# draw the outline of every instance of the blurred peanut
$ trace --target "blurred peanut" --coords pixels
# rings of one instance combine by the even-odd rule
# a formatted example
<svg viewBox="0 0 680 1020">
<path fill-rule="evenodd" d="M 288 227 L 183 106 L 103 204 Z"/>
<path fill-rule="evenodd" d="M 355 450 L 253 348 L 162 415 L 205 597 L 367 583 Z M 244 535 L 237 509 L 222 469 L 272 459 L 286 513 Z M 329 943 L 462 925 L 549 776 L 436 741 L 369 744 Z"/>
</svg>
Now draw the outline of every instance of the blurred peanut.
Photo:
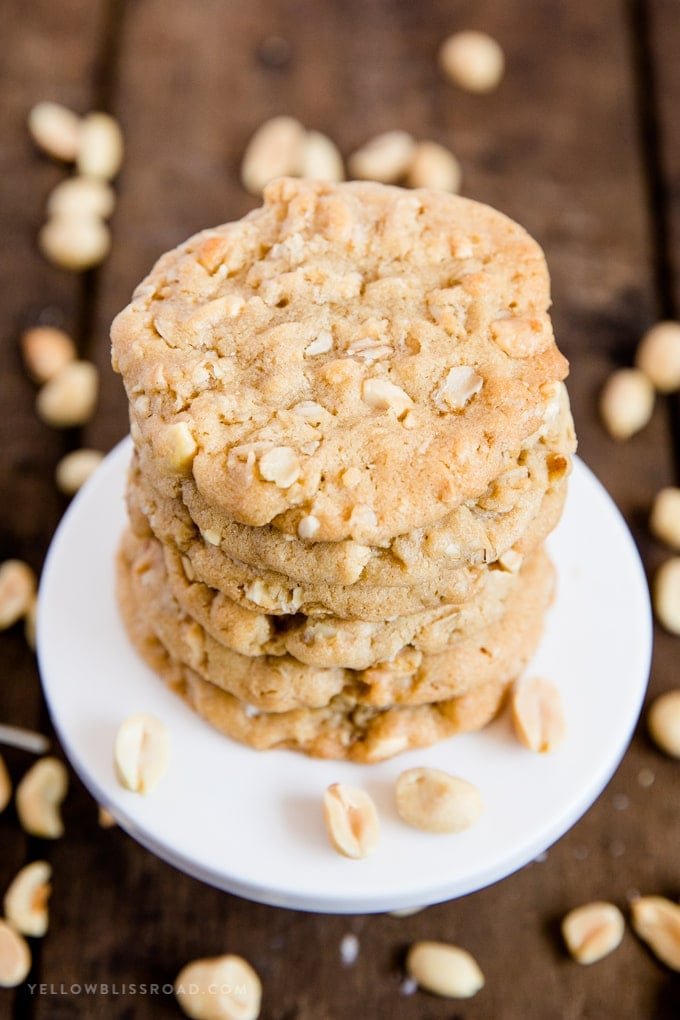
<svg viewBox="0 0 680 1020">
<path fill-rule="evenodd" d="M 239 955 L 227 954 L 219 957 L 200 959 L 191 962 L 182 969 L 175 980 L 175 995 L 184 1014 L 194 1020 L 255 1020 L 259 1017 L 262 993 L 260 978 L 250 964 Z"/>
<path fill-rule="evenodd" d="M 67 496 L 72 496 L 78 491 L 102 462 L 104 455 L 99 451 L 88 449 L 79 449 L 66 454 L 56 465 L 55 478 L 58 489 Z"/>
<path fill-rule="evenodd" d="M 150 793 L 156 786 L 167 770 L 170 750 L 168 733 L 164 723 L 147 713 L 137 713 L 127 718 L 121 725 L 117 733 L 114 750 L 114 762 L 119 780 L 126 789 L 143 794 Z"/>
<path fill-rule="evenodd" d="M 655 613 L 658 620 L 670 633 L 680 635 L 680 555 L 667 560 L 658 570 L 653 581 L 653 601 Z"/>
<path fill-rule="evenodd" d="M 487 34 L 479 31 L 467 30 L 455 33 L 447 37 L 441 45 L 438 57 L 440 66 L 446 77 L 461 88 L 474 93 L 488 93 L 498 86 L 504 73 L 505 61 L 503 51 L 497 41 Z"/>
<path fill-rule="evenodd" d="M 680 488 L 668 486 L 658 492 L 654 500 L 650 517 L 650 528 L 655 537 L 673 549 L 680 552 Z"/>
<path fill-rule="evenodd" d="M 650 735 L 657 746 L 671 757 L 680 758 L 680 689 L 674 689 L 657 696 L 653 701 L 647 713 L 647 725 Z"/>
<path fill-rule="evenodd" d="M 76 161 L 76 169 L 80 175 L 111 180 L 117 175 L 123 161 L 124 147 L 122 130 L 117 120 L 109 114 L 101 112 L 92 112 L 84 117 L 81 124 L 80 139 Z"/>
<path fill-rule="evenodd" d="M 406 183 L 413 188 L 425 188 L 456 193 L 460 190 L 462 175 L 460 163 L 450 151 L 440 144 L 430 141 L 418 142 L 413 152 L 407 174 Z"/>
<path fill-rule="evenodd" d="M 46 210 L 48 217 L 57 217 L 72 218 L 85 217 L 107 219 L 112 215 L 115 207 L 115 194 L 111 186 L 102 179 L 77 175 L 64 180 L 55 187 L 48 198 Z"/>
<path fill-rule="evenodd" d="M 12 793 L 12 782 L 3 757 L 0 754 L 0 812 L 4 811 L 11 799 Z"/>
<path fill-rule="evenodd" d="M 348 158 L 349 177 L 386 183 L 394 183 L 407 175 L 415 149 L 415 142 L 411 135 L 402 130 L 392 130 L 373 137 Z"/>
<path fill-rule="evenodd" d="M 302 169 L 306 132 L 301 123 L 289 116 L 277 116 L 263 123 L 256 131 L 246 147 L 241 166 L 241 179 L 244 187 L 253 195 L 260 196 L 266 184 L 279 176 L 299 176 Z"/>
<path fill-rule="evenodd" d="M 663 321 L 654 325 L 643 335 L 637 349 L 635 361 L 637 368 L 644 372 L 656 389 L 662 393 L 669 393 L 680 389 L 680 322 L 672 321 Z"/>
<path fill-rule="evenodd" d="M 513 722 L 518 738 L 528 749 L 538 753 L 552 752 L 565 738 L 565 721 L 561 695 L 558 689 L 550 682 L 542 678 L 535 677 L 521 680 L 514 687 L 511 704 Z"/>
<path fill-rule="evenodd" d="M 654 388 L 645 374 L 638 369 L 626 368 L 615 371 L 607 380 L 600 396 L 600 413 L 603 424 L 613 438 L 621 440 L 628 439 L 643 428 L 650 420 L 654 405 Z"/>
<path fill-rule="evenodd" d="M 365 858 L 376 849 L 379 839 L 379 825 L 377 813 L 372 798 L 362 789 L 342 783 L 333 783 L 325 791 L 323 800 L 324 818 L 330 842 L 337 851 L 347 857 L 354 859 Z"/>
<path fill-rule="evenodd" d="M 581 906 L 570 911 L 564 918 L 561 925 L 562 934 L 568 949 L 573 958 L 584 965 L 591 964 L 603 958 L 617 948 L 623 938 L 625 923 L 622 913 L 615 905 L 606 902 L 596 901 Z"/>
<path fill-rule="evenodd" d="M 9 988 L 15 987 L 23 983 L 30 972 L 31 964 L 31 954 L 27 941 L 14 928 L 11 924 L 4 920 L 0 920 L 0 987 Z"/>
<path fill-rule="evenodd" d="M 60 808 L 68 790 L 68 774 L 65 766 L 60 760 L 53 757 L 42 757 L 25 774 L 17 785 L 15 799 L 18 816 L 23 829 L 29 834 L 43 838 L 54 839 L 61 837 L 64 831 Z"/>
<path fill-rule="evenodd" d="M 631 918 L 633 927 L 636 933 L 650 948 L 659 960 L 675 971 L 680 971 L 680 906 L 664 897 L 656 896 L 642 896 L 634 900 L 631 905 Z"/>
<path fill-rule="evenodd" d="M 20 870 L 10 884 L 4 898 L 4 906 L 5 916 L 21 934 L 36 937 L 43 937 L 48 929 L 49 917 L 47 904 L 51 890 L 50 884 L 52 869 L 48 862 L 40 860 L 28 864 Z"/>
<path fill-rule="evenodd" d="M 58 214 L 49 218 L 39 233 L 38 242 L 40 249 L 47 260 L 59 268 L 75 272 L 81 272 L 94 267 L 104 261 L 110 250 L 111 240 L 109 228 L 99 217 L 82 215 L 76 216 Z"/>
<path fill-rule="evenodd" d="M 37 584 L 35 574 L 29 565 L 19 559 L 10 559 L 0 564 L 0 630 L 6 630 L 25 616 L 29 610 L 36 591 Z"/>
<path fill-rule="evenodd" d="M 325 135 L 317 131 L 307 131 L 302 147 L 300 170 L 300 176 L 306 179 L 336 182 L 344 181 L 345 175 L 342 157 L 335 143 Z"/>
<path fill-rule="evenodd" d="M 445 943 L 425 940 L 414 943 L 409 950 L 406 961 L 406 970 L 421 988 L 436 995 L 449 998 L 471 998 L 484 986 L 484 976 L 475 959 L 469 952 L 459 947 Z"/>
<path fill-rule="evenodd" d="M 77 114 L 60 104 L 44 100 L 33 106 L 28 115 L 28 129 L 35 144 L 49 155 L 57 159 L 70 162 L 76 159 L 80 142 L 81 120 Z"/>
<path fill-rule="evenodd" d="M 427 832 L 440 833 L 460 832 L 472 826 L 483 813 L 484 807 L 480 792 L 474 785 L 461 778 L 455 777 L 442 770 L 431 768 L 412 768 L 401 773 L 396 780 L 396 796 L 397 810 L 400 817 L 410 825 Z"/>
<path fill-rule="evenodd" d="M 68 364 L 42 387 L 37 395 L 36 408 L 39 417 L 47 424 L 56 428 L 65 428 L 81 426 L 89 420 L 94 412 L 98 396 L 98 371 L 90 361 L 78 360 Z"/>
<path fill-rule="evenodd" d="M 44 384 L 76 357 L 76 347 L 71 337 L 61 329 L 48 326 L 36 326 L 28 329 L 22 334 L 20 344 L 24 365 L 30 377 L 39 384 Z"/>
</svg>

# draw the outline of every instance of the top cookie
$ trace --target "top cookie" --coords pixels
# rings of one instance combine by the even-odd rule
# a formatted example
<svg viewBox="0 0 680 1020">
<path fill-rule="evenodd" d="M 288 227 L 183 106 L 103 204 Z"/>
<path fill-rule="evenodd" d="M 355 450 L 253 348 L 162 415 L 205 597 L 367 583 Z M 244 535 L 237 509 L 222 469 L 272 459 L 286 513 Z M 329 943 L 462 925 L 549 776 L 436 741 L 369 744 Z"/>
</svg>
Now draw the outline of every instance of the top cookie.
<svg viewBox="0 0 680 1020">
<path fill-rule="evenodd" d="M 358 182 L 336 185 L 281 178 L 266 189 L 264 205 L 240 221 L 200 233 L 161 258 L 112 325 L 113 362 L 122 375 L 134 413 L 133 438 L 169 473 L 190 474 L 207 503 L 246 526 L 271 524 L 308 542 L 353 539 L 372 546 L 439 520 L 460 503 L 479 495 L 501 471 L 503 461 L 550 416 L 556 382 L 567 375 L 567 363 L 556 347 L 548 314 L 550 282 L 541 250 L 522 228 L 491 208 L 457 196 Z"/>
</svg>

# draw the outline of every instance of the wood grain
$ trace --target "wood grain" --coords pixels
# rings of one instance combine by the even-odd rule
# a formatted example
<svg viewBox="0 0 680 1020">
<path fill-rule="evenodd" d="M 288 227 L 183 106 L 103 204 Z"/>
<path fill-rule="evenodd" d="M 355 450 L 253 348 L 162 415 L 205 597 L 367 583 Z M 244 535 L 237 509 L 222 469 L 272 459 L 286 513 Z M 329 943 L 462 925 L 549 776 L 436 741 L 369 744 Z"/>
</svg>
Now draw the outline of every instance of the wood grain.
<svg viewBox="0 0 680 1020">
<path fill-rule="evenodd" d="M 497 206 L 524 223 L 545 248 L 552 275 L 556 332 L 572 366 L 570 386 L 583 456 L 602 479 L 630 523 L 649 571 L 667 554 L 648 535 L 645 516 L 655 490 L 675 477 L 671 402 L 660 401 L 648 429 L 623 446 L 607 438 L 597 419 L 597 392 L 613 367 L 630 363 L 641 330 L 680 301 L 680 141 L 675 113 L 680 92 L 678 7 L 674 0 L 585 3 L 411 0 L 262 0 L 254 5 L 221 0 L 39 0 L 30 5 L 4 1 L 0 95 L 4 129 L 0 157 L 3 180 L 0 325 L 1 555 L 20 555 L 39 568 L 64 505 L 51 480 L 61 452 L 81 442 L 107 450 L 127 431 L 127 410 L 120 381 L 109 368 L 109 323 L 160 253 L 202 227 L 238 217 L 255 204 L 238 183 L 238 166 L 247 139 L 264 118 L 284 111 L 333 136 L 346 156 L 375 132 L 400 127 L 451 146 L 463 163 L 465 194 Z M 37 945 L 33 976 L 47 991 L 0 990 L 0 1015 L 41 1019 L 179 1016 L 168 986 L 189 958 L 231 951 L 245 955 L 264 979 L 263 1020 L 343 1020 L 355 1017 L 577 1020 L 662 1020 L 680 1015 L 679 983 L 628 932 L 616 954 L 589 969 L 570 961 L 561 944 L 558 921 L 569 908 L 596 897 L 625 907 L 635 891 L 679 896 L 677 766 L 652 747 L 641 724 L 615 777 L 590 811 L 544 858 L 485 890 L 402 919 L 388 916 L 317 916 L 252 904 L 201 885 L 154 858 L 120 830 L 100 830 L 92 798 L 74 778 L 66 809 L 67 837 L 50 847 L 22 837 L 12 808 L 0 816 L 2 888 L 24 861 L 47 854 L 55 871 L 50 933 Z M 102 268 L 79 279 L 45 265 L 34 244 L 47 192 L 66 172 L 32 150 L 24 125 L 31 104 L 54 97 L 83 112 L 95 105 L 109 107 L 123 122 L 127 149 L 113 222 L 114 250 Z M 102 371 L 102 397 L 95 419 L 79 434 L 58 435 L 36 421 L 33 390 L 18 360 L 17 339 L 23 324 L 43 319 L 65 323 Z M 483 992 L 465 1004 L 403 994 L 403 960 L 409 943 L 425 936 L 461 943 L 477 957 L 487 978 Z M 436 65 L 437 46 L 448 32 L 465 26 L 486 29 L 501 42 L 508 61 L 503 85 L 490 96 L 469 96 L 442 79 Z M 16 627 L 0 637 L 4 675 L 0 690 L 0 719 L 46 729 L 34 660 Z M 677 684 L 678 641 L 658 631 L 650 695 Z M 361 950 L 354 966 L 342 966 L 339 943 L 350 932 L 358 936 Z M 7 756 L 16 779 L 29 762 L 18 751 Z M 101 986 L 95 996 L 70 990 L 88 981 Z M 159 994 L 141 994 L 138 987 L 156 984 Z"/>
</svg>

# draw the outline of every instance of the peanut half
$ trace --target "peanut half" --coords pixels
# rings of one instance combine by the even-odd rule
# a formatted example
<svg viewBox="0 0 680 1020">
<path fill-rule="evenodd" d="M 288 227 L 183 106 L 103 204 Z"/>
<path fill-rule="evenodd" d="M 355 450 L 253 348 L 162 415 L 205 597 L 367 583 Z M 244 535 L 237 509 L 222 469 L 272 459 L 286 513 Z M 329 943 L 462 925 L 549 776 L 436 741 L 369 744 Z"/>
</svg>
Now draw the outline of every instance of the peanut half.
<svg viewBox="0 0 680 1020">
<path fill-rule="evenodd" d="M 80 175 L 106 180 L 112 180 L 118 172 L 122 163 L 124 148 L 122 130 L 117 120 L 109 114 L 101 112 L 92 112 L 85 116 L 81 122 L 79 143 L 76 161 L 76 167 Z"/>
<path fill-rule="evenodd" d="M 334 783 L 329 786 L 324 794 L 323 800 L 324 818 L 330 842 L 339 853 L 353 859 L 361 859 L 370 855 L 377 847 L 379 840 L 379 823 L 375 805 L 369 794 L 359 788 L 342 783 Z"/>
<path fill-rule="evenodd" d="M 39 417 L 47 424 L 55 428 L 68 428 L 83 425 L 89 420 L 94 412 L 98 396 L 98 372 L 96 366 L 89 361 L 79 360 L 69 363 L 43 386 L 37 394 L 36 409 Z"/>
<path fill-rule="evenodd" d="M 445 943 L 425 940 L 414 943 L 409 950 L 406 962 L 407 972 L 421 988 L 436 995 L 449 998 L 471 998 L 484 986 L 484 976 L 474 957 L 467 951 L 459 947 Z"/>
<path fill-rule="evenodd" d="M 40 759 L 27 771 L 18 784 L 15 797 L 17 811 L 21 825 L 27 833 L 44 838 L 54 839 L 63 836 L 64 828 L 59 808 L 68 790 L 68 772 L 61 760 L 48 756 Z"/>
<path fill-rule="evenodd" d="M 445 771 L 431 768 L 412 768 L 401 773 L 396 780 L 396 801 L 398 814 L 407 824 L 424 831 L 436 833 L 447 833 L 460 832 L 472 826 L 482 815 L 484 806 L 480 791 L 472 784 L 463 779 L 451 775 Z"/>
<path fill-rule="evenodd" d="M 663 897 L 657 896 L 645 896 L 635 899 L 631 905 L 631 916 L 633 928 L 638 936 L 648 945 L 659 960 L 675 971 L 680 971 L 680 906 Z"/>
<path fill-rule="evenodd" d="M 163 723 L 153 716 L 146 713 L 139 713 L 129 717 L 121 724 L 116 737 L 114 752 L 114 761 L 118 777 L 122 785 L 131 791 L 144 794 L 151 792 L 156 786 L 167 770 L 170 748 L 168 731 Z"/>
<path fill-rule="evenodd" d="M 669 486 L 659 491 L 654 500 L 650 517 L 650 528 L 655 537 L 676 551 L 680 552 L 680 488 Z"/>
<path fill-rule="evenodd" d="M 268 182 L 280 176 L 298 176 L 302 169 L 306 132 L 302 124 L 292 117 L 286 116 L 277 116 L 261 124 L 252 137 L 246 148 L 241 167 L 241 181 L 246 190 L 259 197 Z"/>
<path fill-rule="evenodd" d="M 81 120 L 77 114 L 60 104 L 44 100 L 31 108 L 28 118 L 28 130 L 36 145 L 49 155 L 57 159 L 70 162 L 76 159 L 80 142 Z"/>
<path fill-rule="evenodd" d="M 12 782 L 3 757 L 0 754 L 0 812 L 4 811 L 11 799 L 12 793 Z"/>
<path fill-rule="evenodd" d="M 566 727 L 561 696 L 559 690 L 550 682 L 542 678 L 532 678 L 519 681 L 515 686 L 511 701 L 513 723 L 519 740 L 530 750 L 539 753 L 551 752 L 564 740 Z"/>
<path fill-rule="evenodd" d="M 626 440 L 642 429 L 649 421 L 652 415 L 655 396 L 652 384 L 644 373 L 634 368 L 624 368 L 616 371 L 609 377 L 601 393 L 599 406 L 601 419 L 608 433 L 615 439 Z"/>
<path fill-rule="evenodd" d="M 31 964 L 31 955 L 29 947 L 25 939 L 6 921 L 0 919 L 0 987 L 11 988 L 22 984 L 30 972 Z"/>
<path fill-rule="evenodd" d="M 624 918 L 620 910 L 613 904 L 600 901 L 595 901 L 571 910 L 563 919 L 561 929 L 567 948 L 574 959 L 583 964 L 590 964 L 601 959 L 617 948 L 623 937 L 625 926 Z"/>
<path fill-rule="evenodd" d="M 680 635 L 680 556 L 675 556 L 665 562 L 658 570 L 654 578 L 653 591 L 653 599 L 655 614 L 660 623 L 672 634 Z"/>
<path fill-rule="evenodd" d="M 175 981 L 175 995 L 184 1014 L 194 1020 L 257 1020 L 260 1013 L 262 990 L 260 978 L 250 964 L 238 955 L 226 954 L 219 957 L 198 959 L 187 964 L 180 972 Z"/>
<path fill-rule="evenodd" d="M 350 177 L 387 183 L 394 183 L 404 177 L 408 172 L 415 149 L 415 142 L 412 136 L 403 130 L 391 130 L 375 136 L 352 154 L 347 161 Z"/>
<path fill-rule="evenodd" d="M 663 393 L 669 393 L 680 389 L 680 321 L 663 321 L 654 325 L 643 335 L 638 346 L 635 360 L 637 368 L 643 371 L 657 390 Z"/>
<path fill-rule="evenodd" d="M 84 484 L 102 462 L 104 455 L 99 451 L 84 448 L 72 451 L 64 456 L 57 464 L 55 472 L 55 479 L 57 487 L 62 493 L 68 496 L 74 495 Z"/>
<path fill-rule="evenodd" d="M 4 900 L 5 916 L 21 934 L 36 937 L 43 937 L 48 929 L 49 919 L 47 904 L 51 890 L 50 882 L 52 870 L 48 862 L 39 860 L 28 864 L 19 871 L 8 887 Z"/>
</svg>

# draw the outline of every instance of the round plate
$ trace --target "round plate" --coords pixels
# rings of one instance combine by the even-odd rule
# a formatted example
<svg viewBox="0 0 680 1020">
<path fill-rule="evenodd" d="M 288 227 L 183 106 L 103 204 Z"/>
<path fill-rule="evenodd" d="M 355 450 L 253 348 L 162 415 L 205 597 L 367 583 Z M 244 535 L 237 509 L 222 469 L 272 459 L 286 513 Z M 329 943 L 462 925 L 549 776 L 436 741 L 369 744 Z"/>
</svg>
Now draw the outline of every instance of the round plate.
<svg viewBox="0 0 680 1020">
<path fill-rule="evenodd" d="M 42 576 L 37 648 L 43 684 L 54 725 L 76 772 L 94 796 L 137 841 L 174 866 L 219 888 L 272 905 L 334 913 L 382 911 L 437 902 L 466 894 L 500 879 L 533 859 L 567 830 L 600 794 L 626 749 L 639 713 L 650 666 L 652 629 L 647 584 L 634 543 L 616 507 L 590 471 L 577 458 L 563 520 L 547 544 L 558 568 L 558 593 L 530 672 L 550 678 L 562 691 L 568 726 L 567 740 L 551 755 L 533 755 L 515 739 L 507 713 L 481 732 L 462 736 L 373 765 L 320 761 L 289 751 L 257 752 L 229 740 L 195 715 L 138 657 L 128 640 L 117 611 L 114 590 L 114 558 L 125 522 L 124 487 L 131 446 L 129 438 L 117 446 L 72 503 L 55 536 Z M 407 767 L 436 766 L 471 781 L 482 791 L 486 810 L 477 825 L 460 834 L 432 835 L 409 828 L 396 814 L 393 791 L 396 776 Z M 170 769 L 152 795 L 141 796 L 121 788 L 113 772 L 112 751 L 118 726 L 128 715 L 141 711 L 153 713 L 168 725 L 172 747 Z M 372 857 L 350 861 L 332 850 L 324 829 L 321 804 L 324 789 L 336 780 L 362 786 L 374 797 L 381 821 L 381 843 Z"/>
</svg>

